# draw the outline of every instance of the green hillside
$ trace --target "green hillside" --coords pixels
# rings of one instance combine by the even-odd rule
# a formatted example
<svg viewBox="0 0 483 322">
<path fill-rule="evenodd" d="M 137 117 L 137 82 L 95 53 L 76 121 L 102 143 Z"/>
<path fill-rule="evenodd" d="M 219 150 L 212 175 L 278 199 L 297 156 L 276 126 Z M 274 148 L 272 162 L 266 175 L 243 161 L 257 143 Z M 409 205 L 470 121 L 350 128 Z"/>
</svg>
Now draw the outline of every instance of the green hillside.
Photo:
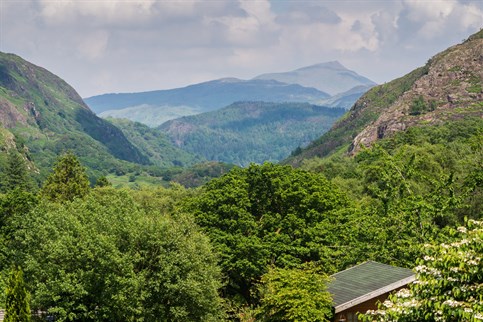
<svg viewBox="0 0 483 322">
<path fill-rule="evenodd" d="M 122 166 L 126 162 L 141 164 L 150 164 L 149 159 L 127 140 L 121 131 L 111 124 L 99 118 L 84 104 L 82 100 L 72 87 L 56 76 L 44 69 L 29 63 L 15 55 L 0 53 L 0 123 L 4 130 L 4 141 L 11 134 L 18 148 L 27 154 L 41 171 L 51 167 L 53 161 L 61 152 L 73 149 L 92 170 L 108 169 L 112 167 Z"/>
<path fill-rule="evenodd" d="M 164 123 L 159 129 L 168 135 L 174 144 L 186 151 L 199 155 L 208 160 L 213 160 L 245 166 L 252 162 L 259 163 L 266 161 L 276 162 L 287 157 L 291 151 L 298 147 L 306 145 L 328 129 L 339 116 L 343 114 L 344 110 L 339 108 L 330 108 L 302 103 L 276 103 L 254 102 L 240 102 L 219 110 L 198 115 L 185 117 Z"/>
<path fill-rule="evenodd" d="M 162 168 L 190 166 L 196 163 L 203 161 L 203 159 L 199 158 L 176 147 L 170 142 L 169 138 L 160 131 L 138 122 L 134 122 L 124 119 L 109 118 L 107 120 L 121 130 L 128 140 L 135 146 L 145 155 L 149 158 L 150 162 L 154 165 Z"/>
<path fill-rule="evenodd" d="M 56 158 L 65 151 L 72 150 L 88 169 L 89 176 L 92 182 L 97 177 L 110 173 L 115 176 L 146 171 L 153 174 L 152 166 L 166 168 L 192 165 L 201 160 L 173 146 L 165 136 L 155 130 L 140 124 L 117 120 L 114 124 L 98 117 L 89 109 L 73 88 L 61 79 L 44 69 L 34 65 L 13 54 L 0 53 L 0 139 L 4 153 L 0 154 L 0 169 L 5 163 L 10 150 L 19 151 L 27 161 L 30 169 L 38 180 L 44 178 Z"/>
</svg>

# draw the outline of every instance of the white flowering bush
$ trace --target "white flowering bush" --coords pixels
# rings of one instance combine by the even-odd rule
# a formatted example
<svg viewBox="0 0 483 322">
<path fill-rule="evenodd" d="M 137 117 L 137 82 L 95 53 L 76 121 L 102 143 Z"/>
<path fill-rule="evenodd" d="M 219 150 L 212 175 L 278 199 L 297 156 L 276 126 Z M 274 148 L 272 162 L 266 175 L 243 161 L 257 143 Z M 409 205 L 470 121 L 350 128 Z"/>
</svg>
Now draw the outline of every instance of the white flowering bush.
<svg viewBox="0 0 483 322">
<path fill-rule="evenodd" d="M 454 232 L 456 241 L 448 244 L 434 245 L 425 245 L 425 256 L 418 261 L 418 265 L 415 269 L 416 273 L 416 280 L 410 285 L 409 289 L 403 289 L 391 296 L 375 311 L 370 311 L 359 317 L 366 321 L 483 321 L 483 222 L 470 220 L 466 227 L 460 227 Z"/>
</svg>

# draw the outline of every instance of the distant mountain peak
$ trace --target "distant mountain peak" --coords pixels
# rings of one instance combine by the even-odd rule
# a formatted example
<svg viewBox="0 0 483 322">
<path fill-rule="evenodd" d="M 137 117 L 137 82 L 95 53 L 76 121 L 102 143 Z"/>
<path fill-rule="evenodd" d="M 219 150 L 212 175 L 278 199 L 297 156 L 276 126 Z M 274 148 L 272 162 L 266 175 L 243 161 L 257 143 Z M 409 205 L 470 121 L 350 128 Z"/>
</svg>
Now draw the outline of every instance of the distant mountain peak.
<svg viewBox="0 0 483 322">
<path fill-rule="evenodd" d="M 237 83 L 242 81 L 243 80 L 233 77 L 225 77 L 227 78 L 223 78 L 216 80 L 216 82 L 223 83 Z"/>
<path fill-rule="evenodd" d="M 340 63 L 340 62 L 336 60 L 334 61 L 332 61 L 319 63 L 304 67 L 295 70 L 293 71 L 298 71 L 308 69 L 322 68 L 338 70 L 350 70 Z"/>
<path fill-rule="evenodd" d="M 302 86 L 315 88 L 321 91 L 334 95 L 345 92 L 357 86 L 370 86 L 377 85 L 373 81 L 350 70 L 337 61 L 330 61 L 304 67 L 291 71 L 286 72 L 262 74 L 253 79 L 274 80 L 290 84 L 298 84 Z"/>
</svg>

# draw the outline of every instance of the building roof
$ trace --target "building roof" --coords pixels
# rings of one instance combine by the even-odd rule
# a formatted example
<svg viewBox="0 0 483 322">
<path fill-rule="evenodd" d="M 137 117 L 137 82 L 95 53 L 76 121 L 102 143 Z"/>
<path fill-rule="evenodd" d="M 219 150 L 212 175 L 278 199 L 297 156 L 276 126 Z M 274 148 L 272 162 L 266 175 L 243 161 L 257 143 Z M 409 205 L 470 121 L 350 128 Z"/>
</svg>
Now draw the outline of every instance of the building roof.
<svg viewBox="0 0 483 322">
<path fill-rule="evenodd" d="M 397 267 L 372 261 L 368 261 L 332 275 L 333 280 L 329 285 L 328 290 L 332 296 L 335 313 L 337 313 L 376 297 L 399 288 L 415 280 L 415 274 L 409 269 Z"/>
</svg>

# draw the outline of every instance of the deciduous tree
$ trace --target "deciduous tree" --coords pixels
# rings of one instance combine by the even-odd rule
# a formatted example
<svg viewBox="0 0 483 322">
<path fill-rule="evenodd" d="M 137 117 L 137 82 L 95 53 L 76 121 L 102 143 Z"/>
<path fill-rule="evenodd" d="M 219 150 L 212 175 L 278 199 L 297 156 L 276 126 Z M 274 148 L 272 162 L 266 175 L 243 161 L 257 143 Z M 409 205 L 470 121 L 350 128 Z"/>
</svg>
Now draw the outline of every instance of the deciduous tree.
<svg viewBox="0 0 483 322">
<path fill-rule="evenodd" d="M 260 306 L 257 310 L 257 316 L 260 321 L 264 321 L 321 322 L 326 322 L 331 321 L 332 313 L 332 298 L 330 294 L 327 290 L 327 285 L 330 280 L 326 275 L 317 270 L 315 266 L 306 265 L 303 269 L 294 269 L 270 268 L 268 272 L 262 276 L 261 283 L 258 288 L 261 295 L 260 302 Z"/>
<path fill-rule="evenodd" d="M 229 279 L 225 292 L 231 296 L 241 296 L 247 301 L 252 301 L 250 289 L 267 270 L 268 265 L 275 265 L 279 267 L 295 267 L 306 261 L 319 260 L 329 252 L 327 243 L 333 236 L 328 237 L 324 236 L 331 229 L 326 227 L 333 212 L 347 204 L 347 199 L 336 187 L 332 185 L 321 175 L 294 169 L 289 166 L 280 166 L 267 163 L 263 165 L 252 165 L 245 169 L 234 169 L 226 175 L 207 184 L 199 197 L 193 199 L 187 210 L 194 213 L 198 222 L 205 230 L 210 237 L 219 253 L 222 268 Z"/>
<path fill-rule="evenodd" d="M 419 261 L 419 265 L 414 269 L 417 273 L 417 279 L 409 288 L 402 290 L 383 303 L 378 311 L 369 311 L 363 318 L 367 321 L 483 321 L 483 261 L 482 257 L 483 251 L 483 222 L 470 220 L 467 227 L 460 227 L 457 232 L 452 232 L 457 236 L 453 243 L 443 243 L 439 245 L 425 245 L 426 253 Z"/>
</svg>

